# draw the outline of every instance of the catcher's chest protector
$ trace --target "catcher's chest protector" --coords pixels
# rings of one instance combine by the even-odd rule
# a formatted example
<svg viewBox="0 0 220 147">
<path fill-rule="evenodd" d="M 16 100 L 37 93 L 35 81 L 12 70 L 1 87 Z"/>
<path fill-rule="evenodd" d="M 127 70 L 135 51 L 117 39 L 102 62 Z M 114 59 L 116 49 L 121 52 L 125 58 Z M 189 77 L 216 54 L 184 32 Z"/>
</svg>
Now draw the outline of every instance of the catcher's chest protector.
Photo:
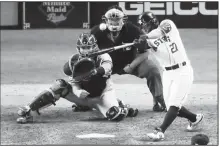
<svg viewBox="0 0 220 147">
<path fill-rule="evenodd" d="M 122 28 L 119 35 L 115 41 L 115 42 L 108 38 L 109 31 L 107 29 L 103 31 L 99 29 L 99 26 L 95 26 L 92 30 L 91 33 L 96 37 L 98 45 L 100 49 L 104 48 L 108 48 L 114 46 L 120 45 L 124 43 L 128 43 L 133 42 L 134 39 L 138 39 L 141 33 L 139 29 L 137 27 L 130 23 L 125 23 L 125 24 Z M 131 63 L 134 59 L 136 55 L 136 49 L 133 47 L 128 47 L 123 50 L 119 50 L 112 52 L 109 53 L 110 57 L 111 56 L 113 63 L 113 73 L 116 73 L 122 70 L 126 65 Z"/>
<path fill-rule="evenodd" d="M 98 75 L 95 76 L 94 76 L 88 81 L 82 81 L 80 84 L 82 88 L 83 89 L 89 92 L 90 93 L 89 97 L 96 97 L 101 95 L 103 91 L 106 87 L 106 82 L 108 78 L 103 77 Z"/>
</svg>

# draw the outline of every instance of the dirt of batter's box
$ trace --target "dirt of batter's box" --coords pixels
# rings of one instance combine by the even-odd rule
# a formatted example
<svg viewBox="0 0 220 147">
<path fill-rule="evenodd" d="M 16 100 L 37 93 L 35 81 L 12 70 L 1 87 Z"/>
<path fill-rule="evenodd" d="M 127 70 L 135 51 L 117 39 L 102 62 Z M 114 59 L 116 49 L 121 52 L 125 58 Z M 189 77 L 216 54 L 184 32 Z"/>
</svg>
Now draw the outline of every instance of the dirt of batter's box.
<svg viewBox="0 0 220 147">
<path fill-rule="evenodd" d="M 210 138 L 210 144 L 217 145 L 218 135 L 218 126 L 217 122 L 218 116 L 216 112 L 217 108 L 217 105 L 201 105 L 199 106 L 187 105 L 190 110 L 194 112 L 202 112 L 205 116 L 197 132 L 186 132 L 186 128 L 188 121 L 182 118 L 177 118 L 169 128 L 165 134 L 166 139 L 161 142 L 150 142 L 144 140 L 146 133 L 152 132 L 154 127 L 162 122 L 165 113 L 158 113 L 152 112 L 150 108 L 140 109 L 139 115 L 135 118 L 127 118 L 121 122 L 110 122 L 103 118 L 97 111 L 85 112 L 72 112 L 70 107 L 66 108 L 60 107 L 52 107 L 49 109 L 43 110 L 41 116 L 35 115 L 33 124 L 16 124 L 17 113 L 16 115 L 17 107 L 1 107 L 1 135 L 1 145 L 189 145 L 191 137 L 196 134 L 201 133 L 208 135 Z M 116 136 L 113 138 L 83 138 L 85 139 L 76 138 L 77 135 L 89 134 L 95 133 L 114 135 Z"/>
</svg>

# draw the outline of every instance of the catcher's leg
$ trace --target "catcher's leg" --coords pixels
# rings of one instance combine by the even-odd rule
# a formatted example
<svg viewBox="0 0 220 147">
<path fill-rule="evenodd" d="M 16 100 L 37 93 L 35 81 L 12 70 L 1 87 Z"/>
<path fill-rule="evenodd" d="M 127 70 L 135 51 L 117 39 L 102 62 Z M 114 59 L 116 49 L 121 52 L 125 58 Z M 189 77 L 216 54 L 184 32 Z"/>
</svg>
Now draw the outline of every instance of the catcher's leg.
<svg viewBox="0 0 220 147">
<path fill-rule="evenodd" d="M 75 112 L 82 112 L 91 111 L 93 110 L 91 106 L 89 106 L 88 101 L 85 99 L 78 98 L 77 96 L 72 93 L 72 90 L 69 94 L 64 97 L 64 99 L 65 99 L 75 104 L 72 105 L 72 111 Z"/>
<path fill-rule="evenodd" d="M 138 110 L 132 108 L 127 105 L 124 105 L 120 100 L 116 98 L 115 92 L 112 86 L 112 84 L 110 80 L 107 81 L 107 86 L 103 92 L 100 98 L 92 99 L 90 99 L 90 103 L 93 103 L 94 107 L 103 114 L 103 116 L 110 120 L 114 120 L 118 121 L 122 120 L 126 117 L 133 117 L 137 116 L 138 112 Z"/>
<path fill-rule="evenodd" d="M 88 102 L 90 105 L 92 107 L 99 111 L 104 117 L 111 121 L 120 121 L 124 119 L 128 114 L 128 110 L 129 109 L 120 107 L 117 100 L 115 102 L 114 100 L 109 103 L 108 101 L 104 100 L 103 101 L 103 96 L 99 97 L 93 98 L 88 98 Z"/>
<path fill-rule="evenodd" d="M 41 109 L 49 106 L 53 104 L 54 106 L 55 104 L 55 102 L 61 97 L 65 97 L 71 90 L 71 85 L 66 82 L 66 81 L 62 79 L 58 79 L 49 89 L 44 91 L 35 97 L 33 101 L 29 104 L 25 106 L 20 108 L 18 112 L 18 115 L 21 116 L 21 117 L 17 119 L 17 122 L 20 123 L 24 123 L 31 122 L 33 119 L 31 115 L 31 111 L 36 111 L 39 115 L 39 109 Z"/>
<path fill-rule="evenodd" d="M 137 68 L 136 75 L 141 78 L 146 78 L 147 80 L 147 84 L 150 91 L 154 99 L 154 103 L 153 110 L 156 111 L 163 111 L 167 108 L 166 107 L 163 96 L 163 90 L 161 74 L 160 68 L 157 65 L 152 59 L 145 59 Z M 161 106 L 161 107 L 157 104 L 159 103 Z"/>
<path fill-rule="evenodd" d="M 84 112 L 91 111 L 94 109 L 88 106 L 81 105 L 76 103 L 75 102 L 72 106 L 72 111 L 75 112 Z"/>
</svg>

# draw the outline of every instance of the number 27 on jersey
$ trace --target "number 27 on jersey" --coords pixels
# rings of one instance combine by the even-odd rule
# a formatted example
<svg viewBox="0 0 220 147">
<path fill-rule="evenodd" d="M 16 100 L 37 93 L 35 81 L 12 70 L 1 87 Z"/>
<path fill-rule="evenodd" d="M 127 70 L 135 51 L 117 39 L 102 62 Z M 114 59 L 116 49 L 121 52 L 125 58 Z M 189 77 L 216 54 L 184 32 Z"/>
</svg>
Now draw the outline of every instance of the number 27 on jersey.
<svg viewBox="0 0 220 147">
<path fill-rule="evenodd" d="M 177 45 L 174 43 L 173 43 L 169 45 L 172 53 L 174 53 L 178 51 Z"/>
</svg>

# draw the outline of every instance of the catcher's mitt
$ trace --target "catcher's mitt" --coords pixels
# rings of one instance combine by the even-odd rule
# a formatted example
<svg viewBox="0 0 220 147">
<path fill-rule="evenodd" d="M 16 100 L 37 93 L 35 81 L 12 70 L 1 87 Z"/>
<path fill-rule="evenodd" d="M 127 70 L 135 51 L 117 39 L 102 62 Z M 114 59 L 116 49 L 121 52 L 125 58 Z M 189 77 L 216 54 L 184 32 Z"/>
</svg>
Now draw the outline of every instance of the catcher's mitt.
<svg viewBox="0 0 220 147">
<path fill-rule="evenodd" d="M 88 81 L 91 77 L 92 76 L 96 74 L 96 69 L 95 71 L 96 66 L 95 65 L 95 61 L 93 59 L 86 57 L 84 58 L 83 58 L 79 60 L 73 65 L 73 69 L 72 76 L 75 82 L 86 81 Z"/>
<path fill-rule="evenodd" d="M 191 139 L 191 145 L 207 145 L 209 142 L 209 137 L 207 135 L 203 134 L 196 134 L 198 135 L 194 135 Z"/>
</svg>

